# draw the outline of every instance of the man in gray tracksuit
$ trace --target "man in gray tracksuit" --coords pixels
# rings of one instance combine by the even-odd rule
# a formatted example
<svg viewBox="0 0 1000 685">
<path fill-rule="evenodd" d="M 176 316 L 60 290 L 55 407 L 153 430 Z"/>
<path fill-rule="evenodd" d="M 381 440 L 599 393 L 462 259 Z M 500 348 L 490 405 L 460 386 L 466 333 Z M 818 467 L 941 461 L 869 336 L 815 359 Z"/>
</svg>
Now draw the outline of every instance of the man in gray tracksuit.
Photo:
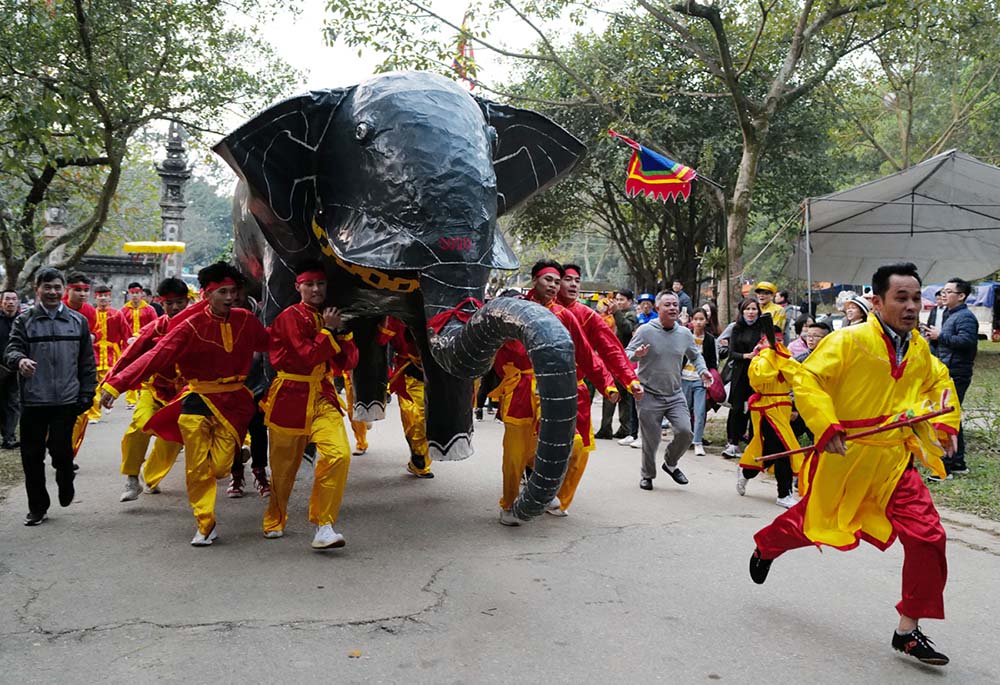
<svg viewBox="0 0 1000 685">
<path fill-rule="evenodd" d="M 45 454 L 48 449 L 56 475 L 60 505 L 66 507 L 74 500 L 72 432 L 76 418 L 90 408 L 96 387 L 96 368 L 89 326 L 85 317 L 62 303 L 65 281 L 61 272 L 48 266 L 39 270 L 36 280 L 36 304 L 15 319 L 4 356 L 7 366 L 18 371 L 21 377 L 21 457 L 29 508 L 24 525 L 34 526 L 45 520 L 50 501 L 45 484 Z"/>
<path fill-rule="evenodd" d="M 689 409 L 682 389 L 681 372 L 686 356 L 694 365 L 706 387 L 712 384 L 712 378 L 690 330 L 676 322 L 679 314 L 679 303 L 677 295 L 671 291 L 663 291 L 656 298 L 657 317 L 637 329 L 626 349 L 629 360 L 638 361 L 637 375 L 645 392 L 642 399 L 636 401 L 642 448 L 642 461 L 640 487 L 645 490 L 652 490 L 652 480 L 656 477 L 655 457 L 661 438 L 661 422 L 665 415 L 672 427 L 674 436 L 666 449 L 663 469 L 677 484 L 684 485 L 689 482 L 677 465 L 681 456 L 689 447 L 693 438 Z"/>
</svg>

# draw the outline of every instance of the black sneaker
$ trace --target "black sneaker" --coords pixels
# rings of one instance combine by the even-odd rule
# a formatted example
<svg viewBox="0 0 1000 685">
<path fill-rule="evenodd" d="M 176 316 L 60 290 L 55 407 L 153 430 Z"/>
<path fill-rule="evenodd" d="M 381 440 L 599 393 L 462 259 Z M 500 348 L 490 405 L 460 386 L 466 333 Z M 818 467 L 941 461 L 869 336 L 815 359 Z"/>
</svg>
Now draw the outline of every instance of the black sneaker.
<svg viewBox="0 0 1000 685">
<path fill-rule="evenodd" d="M 35 526 L 39 525 L 47 519 L 47 515 L 43 513 L 41 514 L 36 514 L 30 511 L 26 516 L 24 522 L 24 526 Z"/>
<path fill-rule="evenodd" d="M 901 634 L 894 632 L 892 639 L 892 645 L 894 649 L 914 657 L 920 661 L 929 665 L 942 666 L 949 663 L 949 658 L 934 649 L 932 641 L 923 634 L 918 627 L 909 633 Z"/>
<path fill-rule="evenodd" d="M 773 559 L 762 559 L 759 549 L 755 548 L 749 563 L 749 570 L 752 580 L 757 584 L 763 584 L 767 578 Z"/>
<path fill-rule="evenodd" d="M 59 502 L 62 507 L 67 507 L 72 504 L 75 494 L 75 489 L 72 483 L 69 483 L 59 488 L 59 492 L 58 496 Z"/>
<path fill-rule="evenodd" d="M 653 484 L 652 479 L 646 478 L 642 478 L 640 481 L 639 487 L 644 490 L 650 491 L 653 490 Z"/>
<path fill-rule="evenodd" d="M 474 411 L 475 419 L 481 421 L 483 420 L 483 409 L 481 408 L 476 408 Z"/>
<path fill-rule="evenodd" d="M 667 465 L 664 462 L 661 466 L 662 470 L 668 474 L 674 481 L 676 483 L 680 485 L 687 485 L 689 482 L 687 478 L 679 468 L 680 467 L 675 467 L 672 471 L 668 469 Z"/>
<path fill-rule="evenodd" d="M 629 435 L 628 431 L 621 428 L 611 436 L 614 439 L 623 439 Z"/>
<path fill-rule="evenodd" d="M 610 431 L 599 431 L 594 435 L 595 439 L 610 440 L 614 437 Z"/>
<path fill-rule="evenodd" d="M 963 462 L 959 463 L 954 463 L 948 470 L 950 474 L 962 475 L 966 475 L 970 473 L 968 466 Z"/>
</svg>

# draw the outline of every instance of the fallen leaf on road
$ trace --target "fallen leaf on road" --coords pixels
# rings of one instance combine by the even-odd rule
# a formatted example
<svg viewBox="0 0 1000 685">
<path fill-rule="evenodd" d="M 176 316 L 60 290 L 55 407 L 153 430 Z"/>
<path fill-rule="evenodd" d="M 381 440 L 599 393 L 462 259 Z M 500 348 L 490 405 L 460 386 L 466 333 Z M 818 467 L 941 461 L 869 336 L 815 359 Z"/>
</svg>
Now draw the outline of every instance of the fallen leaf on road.
<svg viewBox="0 0 1000 685">
<path fill-rule="evenodd" d="M 363 655 L 362 654 L 360 650 L 355 650 L 351 652 L 350 652 L 348 656 L 350 658 L 359 658 Z"/>
</svg>

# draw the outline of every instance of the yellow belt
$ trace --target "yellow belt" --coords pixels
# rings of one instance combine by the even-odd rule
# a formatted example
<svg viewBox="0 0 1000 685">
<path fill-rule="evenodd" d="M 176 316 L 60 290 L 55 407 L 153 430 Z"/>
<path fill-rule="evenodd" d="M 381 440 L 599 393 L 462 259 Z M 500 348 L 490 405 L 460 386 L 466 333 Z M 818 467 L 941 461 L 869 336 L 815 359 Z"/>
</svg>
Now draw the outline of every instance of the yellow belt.
<svg viewBox="0 0 1000 685">
<path fill-rule="evenodd" d="M 327 373 L 326 364 L 315 366 L 310 374 L 299 374 L 283 371 L 277 371 L 276 378 L 279 379 L 310 383 L 321 382 Z"/>
<path fill-rule="evenodd" d="M 234 376 L 210 381 L 206 381 L 191 379 L 188 384 L 191 391 L 200 394 L 212 394 L 230 392 L 236 391 L 243 387 L 245 376 Z"/>
</svg>

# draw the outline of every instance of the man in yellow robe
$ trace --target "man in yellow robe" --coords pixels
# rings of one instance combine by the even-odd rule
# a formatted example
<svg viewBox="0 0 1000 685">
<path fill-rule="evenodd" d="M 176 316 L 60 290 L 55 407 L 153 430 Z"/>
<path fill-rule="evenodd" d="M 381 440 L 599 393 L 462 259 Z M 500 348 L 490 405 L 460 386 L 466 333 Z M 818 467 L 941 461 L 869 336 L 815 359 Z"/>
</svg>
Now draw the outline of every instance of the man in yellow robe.
<svg viewBox="0 0 1000 685">
<path fill-rule="evenodd" d="M 783 339 L 783 334 L 786 324 L 786 314 L 784 306 L 778 304 L 774 302 L 775 297 L 777 293 L 777 288 L 772 282 L 760 281 L 755 287 L 755 292 L 760 310 L 761 315 L 766 314 L 771 314 L 774 327 L 779 339 Z"/>
<path fill-rule="evenodd" d="M 901 619 L 892 640 L 893 647 L 931 665 L 946 665 L 948 658 L 936 650 L 917 625 L 920 618 L 944 618 L 943 593 L 946 580 L 945 533 L 924 482 L 914 465 L 915 456 L 934 472 L 945 475 L 940 457 L 955 450 L 960 415 L 955 389 L 946 368 L 932 356 L 927 341 L 914 333 L 921 307 L 921 283 L 914 264 L 897 264 L 880 267 L 873 277 L 875 313 L 863 324 L 843 329 L 823 339 L 792 380 L 798 411 L 818 439 L 808 466 L 808 482 L 804 498 L 755 535 L 756 548 L 750 560 L 750 574 L 755 583 L 763 584 L 773 560 L 789 549 L 822 544 L 844 550 L 855 548 L 862 538 L 883 551 L 898 537 L 903 545 L 902 598 L 896 607 Z M 918 415 L 936 410 L 949 405 L 957 410 L 939 417 L 934 425 L 925 422 L 852 441 L 851 435 L 891 422 L 910 411 Z"/>
</svg>

